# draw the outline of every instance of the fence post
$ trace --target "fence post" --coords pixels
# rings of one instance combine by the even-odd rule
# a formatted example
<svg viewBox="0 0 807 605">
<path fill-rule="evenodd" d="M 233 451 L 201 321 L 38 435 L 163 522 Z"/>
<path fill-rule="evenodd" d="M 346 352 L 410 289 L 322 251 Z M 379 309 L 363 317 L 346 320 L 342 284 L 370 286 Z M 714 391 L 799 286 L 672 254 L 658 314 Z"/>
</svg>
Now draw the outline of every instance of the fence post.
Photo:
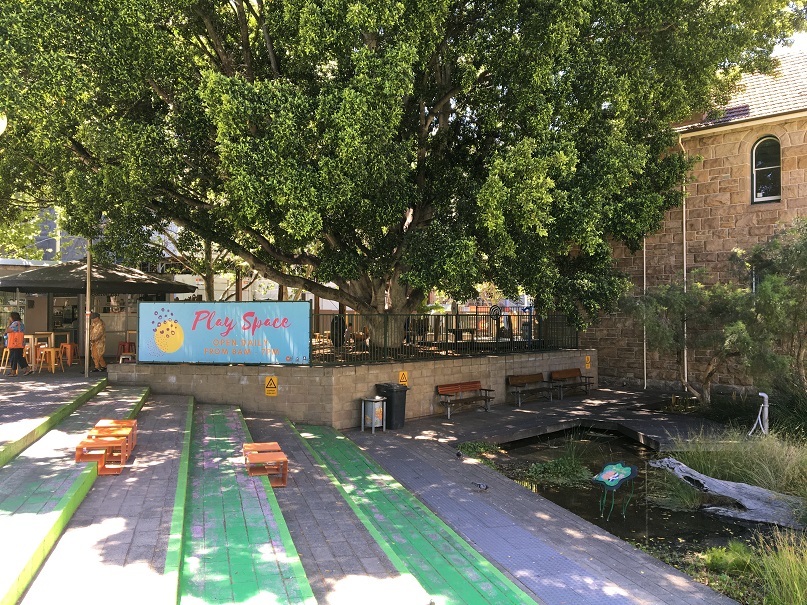
<svg viewBox="0 0 807 605">
<path fill-rule="evenodd" d="M 384 316 L 384 346 L 383 351 L 384 359 L 387 359 L 389 357 L 388 348 L 388 341 L 389 333 L 388 335 L 389 323 L 389 315 L 385 313 Z"/>
</svg>

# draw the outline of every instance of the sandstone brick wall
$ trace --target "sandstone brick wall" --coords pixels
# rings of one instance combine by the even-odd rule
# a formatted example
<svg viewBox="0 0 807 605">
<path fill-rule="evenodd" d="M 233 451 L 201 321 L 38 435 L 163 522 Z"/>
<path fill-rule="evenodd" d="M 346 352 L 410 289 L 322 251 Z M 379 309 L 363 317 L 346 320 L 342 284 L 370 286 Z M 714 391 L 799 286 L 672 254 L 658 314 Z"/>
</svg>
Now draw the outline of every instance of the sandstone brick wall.
<svg viewBox="0 0 807 605">
<path fill-rule="evenodd" d="M 734 248 L 747 249 L 765 241 L 778 231 L 791 225 L 795 219 L 807 216 L 807 118 L 735 128 L 709 130 L 682 138 L 682 142 L 689 155 L 702 157 L 691 172 L 691 181 L 686 188 L 686 237 L 687 273 L 698 267 L 706 267 L 714 280 L 730 280 L 733 276 L 730 260 Z M 600 379 L 605 384 L 638 384 L 643 380 L 642 331 L 630 318 L 616 315 L 603 318 L 600 324 L 581 335 L 581 346 L 598 350 Z M 681 281 L 683 272 L 683 241 L 682 208 L 669 210 L 660 230 L 646 239 L 647 287 Z M 778 202 L 752 204 L 751 159 L 753 144 L 769 134 L 778 137 L 781 149 L 782 199 Z M 676 359 L 651 353 L 648 357 L 648 378 L 652 385 L 678 381 L 678 364 Z M 643 251 L 632 255 L 619 244 L 614 250 L 618 268 L 630 275 L 637 292 L 641 292 L 643 276 Z M 721 374 L 717 381 L 722 384 L 745 385 L 749 383 L 736 366 Z M 689 374 L 697 378 L 700 359 L 696 353 L 689 358 Z"/>
<path fill-rule="evenodd" d="M 542 372 L 546 375 L 553 370 L 578 367 L 597 384 L 597 356 L 595 351 L 564 350 L 541 353 L 530 353 L 384 364 L 344 366 L 219 366 L 189 364 L 114 364 L 108 366 L 109 380 L 114 384 L 134 384 L 148 386 L 156 393 L 189 395 L 201 402 L 239 405 L 243 411 L 271 414 L 297 422 L 333 426 L 338 429 L 360 426 L 360 398 L 376 396 L 376 383 L 398 382 L 399 372 L 408 371 L 408 390 L 406 400 L 406 419 L 445 414 L 444 408 L 438 404 L 435 388 L 436 384 L 480 380 L 485 387 L 496 389 L 494 405 L 505 405 L 505 379 L 506 375 Z M 277 378 L 278 396 L 266 396 L 265 381 L 269 375 Z M 586 356 L 590 366 L 586 369 Z"/>
</svg>

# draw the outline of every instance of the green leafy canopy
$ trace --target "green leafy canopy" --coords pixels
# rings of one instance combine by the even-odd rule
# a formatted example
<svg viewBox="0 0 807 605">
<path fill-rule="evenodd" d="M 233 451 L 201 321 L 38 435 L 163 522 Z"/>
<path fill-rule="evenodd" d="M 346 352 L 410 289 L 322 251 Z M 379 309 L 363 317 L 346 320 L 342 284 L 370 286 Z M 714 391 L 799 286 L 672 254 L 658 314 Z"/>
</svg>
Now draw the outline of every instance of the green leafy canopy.
<svg viewBox="0 0 807 605">
<path fill-rule="evenodd" d="M 28 193 L 43 204 L 66 209 L 70 231 L 103 242 L 111 254 L 135 259 L 159 229 L 170 223 L 240 257 L 261 274 L 277 282 L 342 302 L 361 312 L 414 310 L 432 287 L 460 297 L 473 295 L 474 284 L 491 281 L 509 296 L 525 291 L 535 297 L 537 311 L 563 310 L 581 324 L 612 305 L 627 284 L 612 268 L 611 244 L 619 240 L 635 250 L 679 199 L 688 161 L 677 152 L 671 124 L 725 100 L 743 71 L 772 68 L 771 49 L 804 25 L 803 1 L 538 0 L 452 1 L 239 0 L 0 0 L 0 109 L 8 115 L 8 129 L 0 138 L 0 196 Z"/>
</svg>

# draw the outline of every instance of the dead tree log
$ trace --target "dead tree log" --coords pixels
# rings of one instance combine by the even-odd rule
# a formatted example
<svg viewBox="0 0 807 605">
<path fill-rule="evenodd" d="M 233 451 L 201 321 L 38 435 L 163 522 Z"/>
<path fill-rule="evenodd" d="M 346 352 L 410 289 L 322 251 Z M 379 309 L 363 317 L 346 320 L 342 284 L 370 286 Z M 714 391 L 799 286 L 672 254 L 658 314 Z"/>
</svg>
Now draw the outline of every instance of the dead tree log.
<svg viewBox="0 0 807 605">
<path fill-rule="evenodd" d="M 804 505 L 802 498 L 778 493 L 756 486 L 712 478 L 695 471 L 684 464 L 672 458 L 665 458 L 660 460 L 649 462 L 653 466 L 667 470 L 699 491 L 720 496 L 735 502 L 736 506 L 724 506 L 708 505 L 701 509 L 707 512 L 755 522 L 768 523 L 791 528 L 802 528 L 795 512 Z"/>
</svg>

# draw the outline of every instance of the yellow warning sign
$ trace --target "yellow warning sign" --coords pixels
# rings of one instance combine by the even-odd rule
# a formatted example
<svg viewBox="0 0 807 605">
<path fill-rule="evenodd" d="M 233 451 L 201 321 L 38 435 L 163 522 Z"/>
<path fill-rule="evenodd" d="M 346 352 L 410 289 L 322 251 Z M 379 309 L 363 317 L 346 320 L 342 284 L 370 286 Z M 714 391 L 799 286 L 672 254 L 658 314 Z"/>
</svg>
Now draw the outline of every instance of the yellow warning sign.
<svg viewBox="0 0 807 605">
<path fill-rule="evenodd" d="M 400 371 L 399 374 L 399 384 L 406 386 L 408 386 L 408 372 L 406 371 Z"/>
<path fill-rule="evenodd" d="M 276 376 L 267 376 L 265 380 L 265 396 L 278 396 L 278 380 Z"/>
<path fill-rule="evenodd" d="M 589 356 L 585 356 L 585 367 L 586 369 L 590 369 L 591 367 L 591 357 Z"/>
</svg>

